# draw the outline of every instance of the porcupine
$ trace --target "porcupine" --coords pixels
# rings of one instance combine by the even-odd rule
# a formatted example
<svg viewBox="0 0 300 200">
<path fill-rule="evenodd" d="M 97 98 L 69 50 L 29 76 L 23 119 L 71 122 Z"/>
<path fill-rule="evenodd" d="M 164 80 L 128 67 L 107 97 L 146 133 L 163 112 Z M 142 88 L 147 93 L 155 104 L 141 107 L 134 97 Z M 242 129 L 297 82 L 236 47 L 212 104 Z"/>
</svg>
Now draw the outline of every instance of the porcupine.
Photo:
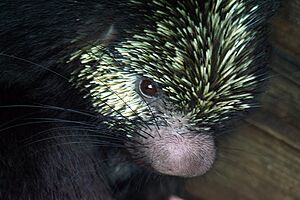
<svg viewBox="0 0 300 200">
<path fill-rule="evenodd" d="M 154 172 L 177 177 L 191 177 L 204 174 L 210 169 L 215 159 L 217 150 L 215 143 L 216 137 L 232 123 L 232 119 L 252 107 L 264 76 L 268 56 L 265 25 L 274 7 L 274 1 L 252 0 L 215 0 L 203 1 L 189 0 L 185 1 L 165 0 L 114 0 L 108 1 L 90 0 L 85 2 L 68 0 L 62 1 L 9 1 L 5 0 L 0 2 L 0 64 L 1 110 L 0 199 L 146 199 L 147 188 L 141 187 L 138 192 L 135 187 L 130 188 L 131 180 L 139 180 L 141 174 Z M 170 188 L 169 194 L 177 193 Z"/>
</svg>

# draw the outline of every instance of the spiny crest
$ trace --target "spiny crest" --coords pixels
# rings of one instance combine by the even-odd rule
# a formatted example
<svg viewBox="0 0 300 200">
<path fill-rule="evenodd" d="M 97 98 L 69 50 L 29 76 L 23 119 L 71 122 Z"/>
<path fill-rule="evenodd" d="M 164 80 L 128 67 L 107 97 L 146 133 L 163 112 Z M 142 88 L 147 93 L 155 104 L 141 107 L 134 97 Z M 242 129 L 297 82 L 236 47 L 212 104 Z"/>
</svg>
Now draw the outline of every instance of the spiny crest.
<svg viewBox="0 0 300 200">
<path fill-rule="evenodd" d="M 253 87 L 257 84 L 257 80 L 253 64 L 258 58 L 253 56 L 256 49 L 256 42 L 260 42 L 257 37 L 257 30 L 251 29 L 250 24 L 257 18 L 259 6 L 255 5 L 251 7 L 247 1 L 226 0 L 208 1 L 204 4 L 204 9 L 202 10 L 199 1 L 190 0 L 186 1 L 177 1 L 155 0 L 153 2 L 155 10 L 154 15 L 147 16 L 156 22 L 153 27 L 135 35 L 127 41 L 121 44 L 117 49 L 125 59 L 126 65 L 136 66 L 134 67 L 143 71 L 141 73 L 164 85 L 164 92 L 174 101 L 179 108 L 191 109 L 190 101 L 197 103 L 190 112 L 195 114 L 216 113 L 216 120 L 222 112 L 226 113 L 231 110 L 242 110 L 250 106 L 243 103 L 246 99 L 252 99 L 253 95 L 249 88 Z"/>
<path fill-rule="evenodd" d="M 233 0 L 210 0 L 205 2 L 193 0 L 180 1 L 154 0 L 148 2 L 152 10 L 151 14 L 144 14 L 151 23 L 141 31 L 136 32 L 133 36 L 118 44 L 115 48 L 115 57 L 93 48 L 89 51 L 81 54 L 80 59 L 85 68 L 80 72 L 79 81 L 85 79 L 90 81 L 84 86 L 89 89 L 95 106 L 102 113 L 113 113 L 110 106 L 132 118 L 137 112 L 141 115 L 150 116 L 147 106 L 134 89 L 137 77 L 142 76 L 150 78 L 161 85 L 165 95 L 179 110 L 192 116 L 195 123 L 201 122 L 202 124 L 216 122 L 237 110 L 243 110 L 251 106 L 245 103 L 253 98 L 253 90 L 257 87 L 258 81 L 256 70 L 264 64 L 259 62 L 264 53 L 257 50 L 258 43 L 262 42 L 257 29 L 251 26 L 255 23 L 259 23 L 259 6 L 248 0 L 241 1 Z M 132 0 L 133 4 L 142 4 L 142 1 Z M 97 66 L 91 67 L 91 63 L 97 62 Z M 105 48 L 100 43 L 99 48 Z"/>
</svg>

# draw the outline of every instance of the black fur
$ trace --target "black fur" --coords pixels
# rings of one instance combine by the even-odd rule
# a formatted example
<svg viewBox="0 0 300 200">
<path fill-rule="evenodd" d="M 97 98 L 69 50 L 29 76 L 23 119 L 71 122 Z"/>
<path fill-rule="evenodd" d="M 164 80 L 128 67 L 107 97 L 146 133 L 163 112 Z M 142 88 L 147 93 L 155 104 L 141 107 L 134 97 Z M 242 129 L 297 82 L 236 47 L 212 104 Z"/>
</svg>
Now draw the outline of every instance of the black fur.
<svg viewBox="0 0 300 200">
<path fill-rule="evenodd" d="M 147 179 L 149 175 L 139 168 L 127 164 L 122 155 L 122 149 L 117 149 L 118 139 L 100 137 L 102 132 L 109 132 L 106 127 L 96 122 L 103 120 L 90 110 L 90 104 L 83 100 L 81 94 L 70 85 L 69 79 L 74 66 L 64 64 L 69 55 L 87 44 L 92 44 L 100 38 L 107 31 L 112 22 L 116 28 L 117 34 L 116 40 L 122 39 L 125 34 L 123 30 L 135 25 L 139 21 L 129 16 L 128 8 L 121 4 L 125 2 L 116 0 L 108 1 L 90 0 L 85 2 L 67 0 L 13 1 L 5 0 L 0 2 L 0 135 L 0 199 L 13 200 L 17 199 L 28 200 L 57 199 L 82 200 L 87 199 L 91 200 L 130 199 L 147 199 L 144 183 L 142 179 Z M 152 198 L 161 199 L 166 198 L 165 194 L 161 194 Z M 157 191 L 151 193 L 158 195 Z M 152 184 L 148 179 L 147 184 Z M 159 179 L 154 181 L 160 183 Z"/>
</svg>

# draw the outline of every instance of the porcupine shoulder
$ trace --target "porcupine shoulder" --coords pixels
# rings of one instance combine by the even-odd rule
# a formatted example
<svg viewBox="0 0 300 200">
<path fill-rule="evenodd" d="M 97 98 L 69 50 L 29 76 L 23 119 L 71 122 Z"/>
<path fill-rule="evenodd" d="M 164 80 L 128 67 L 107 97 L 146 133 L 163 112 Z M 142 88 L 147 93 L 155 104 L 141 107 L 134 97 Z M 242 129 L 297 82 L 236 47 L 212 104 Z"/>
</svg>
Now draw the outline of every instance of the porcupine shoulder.
<svg viewBox="0 0 300 200">
<path fill-rule="evenodd" d="M 0 193 L 1 199 L 106 199 L 140 198 L 133 189 L 127 187 L 125 192 L 116 190 L 115 185 L 124 186 L 133 174 L 150 170 L 162 174 L 183 177 L 190 177 L 204 174 L 212 167 L 216 154 L 215 137 L 226 128 L 226 124 L 235 116 L 251 107 L 262 79 L 267 61 L 265 29 L 265 25 L 274 1 L 234 0 L 200 1 L 191 0 L 183 1 L 163 0 L 133 1 L 42 1 L 38 2 L 26 1 L 0 1 L 0 51 L 1 131 L 5 135 L 1 138 L 0 173 L 1 178 Z"/>
</svg>

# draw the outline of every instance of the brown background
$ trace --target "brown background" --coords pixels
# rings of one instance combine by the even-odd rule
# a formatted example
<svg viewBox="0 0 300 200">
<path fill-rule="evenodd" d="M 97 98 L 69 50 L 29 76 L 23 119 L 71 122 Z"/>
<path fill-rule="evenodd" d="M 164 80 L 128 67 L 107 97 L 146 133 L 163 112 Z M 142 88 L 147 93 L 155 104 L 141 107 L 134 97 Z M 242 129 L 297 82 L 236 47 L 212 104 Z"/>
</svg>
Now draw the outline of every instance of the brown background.
<svg viewBox="0 0 300 200">
<path fill-rule="evenodd" d="M 273 54 L 271 62 L 271 67 L 270 80 L 267 84 L 266 91 L 261 98 L 261 107 L 250 114 L 248 118 L 243 121 L 229 137 L 224 138 L 219 148 L 220 155 L 213 169 L 205 176 L 193 179 L 187 183 L 187 187 L 191 194 L 198 200 L 291 200 L 300 200 L 300 0 L 288 0 L 282 2 L 281 8 L 273 18 L 271 22 L 271 40 L 273 47 Z"/>
</svg>

